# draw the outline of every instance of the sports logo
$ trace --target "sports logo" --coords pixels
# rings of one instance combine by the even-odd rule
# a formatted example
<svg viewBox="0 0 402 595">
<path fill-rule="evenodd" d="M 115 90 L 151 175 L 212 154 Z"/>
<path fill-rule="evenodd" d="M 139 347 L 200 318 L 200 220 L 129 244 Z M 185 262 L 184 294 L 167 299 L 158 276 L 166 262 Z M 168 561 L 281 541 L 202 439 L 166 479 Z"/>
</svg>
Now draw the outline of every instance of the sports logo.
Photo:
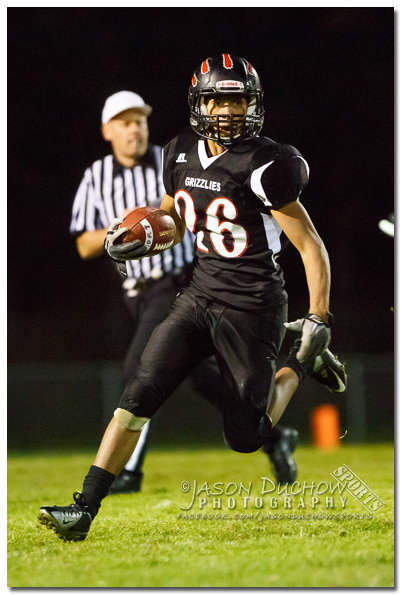
<svg viewBox="0 0 402 595">
<path fill-rule="evenodd" d="M 192 78 L 192 86 L 194 87 L 196 86 L 198 81 L 197 80 L 195 73 L 194 74 Z"/>
<path fill-rule="evenodd" d="M 243 92 L 244 90 L 244 85 L 241 81 L 231 80 L 224 80 L 222 81 L 217 81 L 216 86 L 217 91 L 230 91 L 230 90 Z"/>
<path fill-rule="evenodd" d="M 208 59 L 204 61 L 201 66 L 201 73 L 205 75 L 206 74 L 209 72 L 210 68 L 209 64 Z"/>
<path fill-rule="evenodd" d="M 254 75 L 254 69 L 250 62 L 247 62 L 247 69 L 249 74 Z"/>
<path fill-rule="evenodd" d="M 233 62 L 229 54 L 223 54 L 223 64 L 226 69 L 230 69 L 233 68 Z"/>
</svg>

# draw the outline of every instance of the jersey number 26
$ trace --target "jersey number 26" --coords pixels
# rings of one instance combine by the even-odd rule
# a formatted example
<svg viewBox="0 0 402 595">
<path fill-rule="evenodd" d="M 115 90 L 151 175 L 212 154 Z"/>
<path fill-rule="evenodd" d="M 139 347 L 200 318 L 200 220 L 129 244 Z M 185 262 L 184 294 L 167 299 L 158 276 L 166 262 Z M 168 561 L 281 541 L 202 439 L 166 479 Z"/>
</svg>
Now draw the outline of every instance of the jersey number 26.
<svg viewBox="0 0 402 595">
<path fill-rule="evenodd" d="M 241 226 L 232 222 L 238 218 L 238 213 L 235 205 L 227 197 L 216 197 L 208 206 L 205 211 L 206 217 L 205 227 L 210 236 L 211 243 L 215 251 L 220 255 L 227 258 L 235 258 L 241 256 L 247 248 L 248 242 L 248 235 L 245 229 Z M 185 222 L 189 230 L 194 233 L 196 228 L 197 216 L 192 196 L 184 190 L 179 190 L 175 195 L 175 207 L 178 214 Z M 208 253 L 209 249 L 203 243 L 205 231 L 199 231 L 196 235 L 196 240 L 197 248 L 202 251 Z M 230 250 L 226 247 L 224 232 L 229 232 L 233 240 L 233 245 Z M 218 217 L 218 212 L 221 207 L 223 216 L 227 220 L 221 221 Z M 184 214 L 181 213 L 184 206 Z"/>
</svg>

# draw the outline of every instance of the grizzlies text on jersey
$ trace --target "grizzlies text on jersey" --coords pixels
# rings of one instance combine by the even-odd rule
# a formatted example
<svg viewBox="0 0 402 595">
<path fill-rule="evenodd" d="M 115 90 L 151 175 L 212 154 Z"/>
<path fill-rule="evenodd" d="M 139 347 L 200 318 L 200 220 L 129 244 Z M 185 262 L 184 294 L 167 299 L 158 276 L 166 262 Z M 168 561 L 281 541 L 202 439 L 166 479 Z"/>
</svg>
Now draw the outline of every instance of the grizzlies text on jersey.
<svg viewBox="0 0 402 595">
<path fill-rule="evenodd" d="M 176 210 L 189 228 L 196 236 L 195 247 L 195 265 L 191 282 L 192 287 L 205 297 L 237 309 L 265 311 L 277 306 L 287 300 L 282 272 L 275 258 L 281 250 L 280 238 L 281 228 L 271 214 L 271 209 L 277 210 L 296 200 L 308 181 L 308 165 L 295 148 L 288 145 L 279 144 L 265 137 L 255 137 L 238 144 L 218 156 L 208 156 L 206 142 L 198 137 L 191 129 L 186 129 L 165 146 L 164 153 L 164 183 L 167 194 L 174 198 Z"/>
</svg>

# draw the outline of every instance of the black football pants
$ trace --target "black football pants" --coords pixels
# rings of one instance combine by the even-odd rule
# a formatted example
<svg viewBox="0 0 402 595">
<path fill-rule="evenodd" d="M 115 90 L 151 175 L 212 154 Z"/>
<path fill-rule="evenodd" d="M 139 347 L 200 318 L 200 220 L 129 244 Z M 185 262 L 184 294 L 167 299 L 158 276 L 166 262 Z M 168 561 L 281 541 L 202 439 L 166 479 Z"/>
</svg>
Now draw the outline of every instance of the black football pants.
<svg viewBox="0 0 402 595">
<path fill-rule="evenodd" d="M 260 423 L 266 412 L 273 390 L 276 370 L 275 363 L 285 332 L 283 324 L 287 319 L 287 303 L 268 312 L 261 313 L 245 312 L 229 308 L 195 295 L 191 288 L 187 288 L 176 299 L 167 318 L 154 330 L 142 355 L 136 378 L 127 385 L 119 405 L 136 416 L 151 418 L 179 385 L 202 361 L 214 355 L 219 367 L 221 378 L 220 408 L 222 412 L 225 438 L 232 449 L 241 452 L 252 452 L 260 448 L 265 441 L 259 432 Z"/>
<path fill-rule="evenodd" d="M 143 351 L 153 331 L 165 318 L 185 280 L 185 272 L 178 275 L 166 277 L 146 285 L 137 295 L 132 295 L 127 291 L 124 296 L 125 303 L 132 316 L 134 323 L 134 333 L 124 363 L 124 379 L 126 385 L 135 380 Z M 189 386 L 203 397 L 219 410 L 222 394 L 221 379 L 218 367 L 214 358 L 209 358 L 193 371 L 188 380 Z M 125 468 L 140 473 L 153 432 L 155 418 L 153 418 L 144 432 L 141 440 L 137 446 L 134 455 Z"/>
</svg>

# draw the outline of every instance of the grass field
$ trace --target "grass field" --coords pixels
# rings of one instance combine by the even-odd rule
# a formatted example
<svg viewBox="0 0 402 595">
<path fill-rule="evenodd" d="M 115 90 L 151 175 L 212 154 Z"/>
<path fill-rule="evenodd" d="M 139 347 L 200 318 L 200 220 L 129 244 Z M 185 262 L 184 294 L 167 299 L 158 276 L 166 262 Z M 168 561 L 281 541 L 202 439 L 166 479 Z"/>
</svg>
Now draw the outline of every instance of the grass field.
<svg viewBox="0 0 402 595">
<path fill-rule="evenodd" d="M 72 491 L 81 489 L 82 481 L 93 459 L 93 452 L 39 452 L 28 454 L 10 453 L 8 471 L 8 587 L 243 587 L 393 587 L 393 446 L 373 445 L 345 446 L 333 452 L 318 451 L 311 447 L 300 447 L 297 452 L 300 484 L 317 486 L 298 495 L 299 486 L 293 486 L 294 496 L 272 492 L 261 495 L 264 477 L 273 478 L 263 454 L 241 455 L 225 449 L 151 451 L 146 460 L 144 485 L 141 494 L 111 496 L 106 499 L 86 541 L 66 544 L 36 522 L 39 506 L 47 504 L 65 505 L 72 502 Z M 348 492 L 330 494 L 329 489 L 337 483 L 330 474 L 346 463 L 385 503 L 378 511 L 371 514 Z M 220 502 L 207 495 L 205 481 L 215 493 L 220 488 L 232 493 L 242 483 L 248 489 L 250 501 L 244 500 L 246 492 L 215 496 Z M 199 489 L 204 487 L 189 510 L 180 509 L 190 505 L 195 480 Z M 254 519 L 240 516 L 259 513 Z M 265 480 L 265 488 L 270 490 L 271 484 Z M 218 514 L 227 518 L 207 518 Z M 206 518 L 194 518 L 204 513 Z"/>
</svg>

